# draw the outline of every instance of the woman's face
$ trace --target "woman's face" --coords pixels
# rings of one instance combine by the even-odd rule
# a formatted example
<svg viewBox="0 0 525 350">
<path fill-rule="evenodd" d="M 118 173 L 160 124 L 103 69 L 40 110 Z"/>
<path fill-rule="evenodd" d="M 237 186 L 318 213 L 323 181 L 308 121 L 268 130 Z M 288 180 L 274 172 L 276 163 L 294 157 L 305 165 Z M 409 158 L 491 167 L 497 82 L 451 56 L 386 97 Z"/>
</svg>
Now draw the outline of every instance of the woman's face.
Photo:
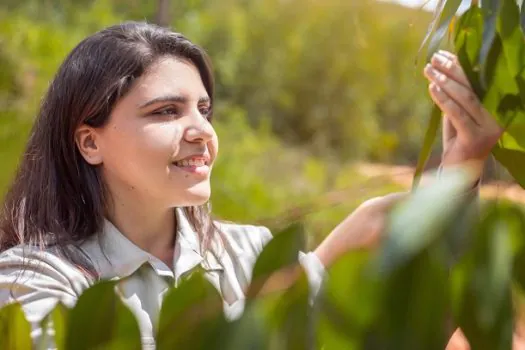
<svg viewBox="0 0 525 350">
<path fill-rule="evenodd" d="M 210 197 L 210 172 L 218 150 L 218 141 L 217 136 L 208 118 L 211 107 L 210 100 L 197 69 L 191 62 L 171 57 L 159 59 L 142 77 L 137 80 L 130 92 L 116 104 L 106 125 L 94 131 L 94 143 L 98 152 L 94 153 L 92 163 L 99 161 L 105 181 L 112 195 L 119 195 L 121 191 L 134 192 L 139 200 L 145 200 L 147 205 L 158 205 L 166 207 L 194 206 L 204 204 Z"/>
</svg>

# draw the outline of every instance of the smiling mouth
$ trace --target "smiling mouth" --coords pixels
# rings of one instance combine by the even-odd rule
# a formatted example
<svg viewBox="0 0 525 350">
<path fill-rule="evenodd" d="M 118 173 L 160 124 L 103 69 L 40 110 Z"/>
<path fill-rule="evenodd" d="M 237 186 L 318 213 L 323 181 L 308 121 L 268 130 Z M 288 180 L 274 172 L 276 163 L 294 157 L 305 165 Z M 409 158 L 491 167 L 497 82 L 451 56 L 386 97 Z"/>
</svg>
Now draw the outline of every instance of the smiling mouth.
<svg viewBox="0 0 525 350">
<path fill-rule="evenodd" d="M 208 176 L 210 171 L 209 160 L 205 158 L 191 158 L 193 159 L 188 159 L 176 161 L 172 163 L 175 166 L 181 170 L 190 173 L 201 176 Z"/>
<path fill-rule="evenodd" d="M 189 160 L 182 160 L 174 162 L 173 163 L 175 166 L 180 167 L 199 167 L 203 166 L 208 165 L 208 162 L 204 159 L 191 159 Z"/>
</svg>

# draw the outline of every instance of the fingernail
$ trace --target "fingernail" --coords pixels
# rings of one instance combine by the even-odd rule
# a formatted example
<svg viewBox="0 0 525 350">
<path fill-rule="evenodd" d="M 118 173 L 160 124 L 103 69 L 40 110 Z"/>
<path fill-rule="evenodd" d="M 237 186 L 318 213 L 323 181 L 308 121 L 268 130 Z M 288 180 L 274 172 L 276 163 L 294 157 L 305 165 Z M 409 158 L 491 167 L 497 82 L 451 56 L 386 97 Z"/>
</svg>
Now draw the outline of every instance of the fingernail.
<svg viewBox="0 0 525 350">
<path fill-rule="evenodd" d="M 444 102 L 447 98 L 447 96 L 443 91 L 437 84 L 433 83 L 430 84 L 430 89 L 431 91 L 440 102 Z"/>
<path fill-rule="evenodd" d="M 429 74 L 435 77 L 438 77 L 438 73 L 436 69 L 433 68 L 431 64 L 427 64 L 425 67 L 425 71 Z"/>
<path fill-rule="evenodd" d="M 433 57 L 440 65 L 445 66 L 449 61 L 445 56 L 436 53 Z"/>
<path fill-rule="evenodd" d="M 454 56 L 453 54 L 447 51 L 443 50 L 439 50 L 436 52 L 446 57 L 450 57 L 449 58 Z"/>
</svg>

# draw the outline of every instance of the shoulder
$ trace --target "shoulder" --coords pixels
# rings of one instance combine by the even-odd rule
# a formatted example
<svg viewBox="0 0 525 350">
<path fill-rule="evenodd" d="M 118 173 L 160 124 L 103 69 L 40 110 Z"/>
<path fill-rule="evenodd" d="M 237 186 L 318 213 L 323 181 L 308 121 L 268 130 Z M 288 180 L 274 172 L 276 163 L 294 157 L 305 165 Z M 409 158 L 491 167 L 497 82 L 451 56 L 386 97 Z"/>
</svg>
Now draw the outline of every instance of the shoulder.
<svg viewBox="0 0 525 350">
<path fill-rule="evenodd" d="M 255 255 L 258 255 L 264 247 L 273 237 L 271 232 L 267 227 L 263 226 L 231 223 L 219 221 L 214 222 L 219 229 L 224 239 L 231 245 L 240 249 L 244 252 L 251 252 Z"/>
<path fill-rule="evenodd" d="M 80 292 L 89 286 L 89 281 L 83 272 L 60 255 L 56 249 L 50 249 L 42 250 L 38 247 L 23 245 L 8 249 L 0 254 L 0 304 L 16 299 L 20 297 L 31 295 L 31 298 L 47 296 L 57 296 L 60 300 L 63 296 L 66 303 L 80 294 Z"/>
</svg>

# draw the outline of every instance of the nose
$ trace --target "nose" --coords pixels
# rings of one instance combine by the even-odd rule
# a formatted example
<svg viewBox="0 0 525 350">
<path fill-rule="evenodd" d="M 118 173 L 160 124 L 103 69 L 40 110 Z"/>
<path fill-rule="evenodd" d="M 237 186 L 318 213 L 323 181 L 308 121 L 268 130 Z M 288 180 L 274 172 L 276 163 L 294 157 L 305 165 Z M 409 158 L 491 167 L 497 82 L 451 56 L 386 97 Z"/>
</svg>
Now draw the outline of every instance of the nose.
<svg viewBox="0 0 525 350">
<path fill-rule="evenodd" d="M 185 135 L 185 141 L 193 143 L 207 143 L 213 138 L 214 134 L 214 130 L 212 126 L 209 121 L 199 113 L 199 115 L 192 118 L 186 130 Z"/>
</svg>

